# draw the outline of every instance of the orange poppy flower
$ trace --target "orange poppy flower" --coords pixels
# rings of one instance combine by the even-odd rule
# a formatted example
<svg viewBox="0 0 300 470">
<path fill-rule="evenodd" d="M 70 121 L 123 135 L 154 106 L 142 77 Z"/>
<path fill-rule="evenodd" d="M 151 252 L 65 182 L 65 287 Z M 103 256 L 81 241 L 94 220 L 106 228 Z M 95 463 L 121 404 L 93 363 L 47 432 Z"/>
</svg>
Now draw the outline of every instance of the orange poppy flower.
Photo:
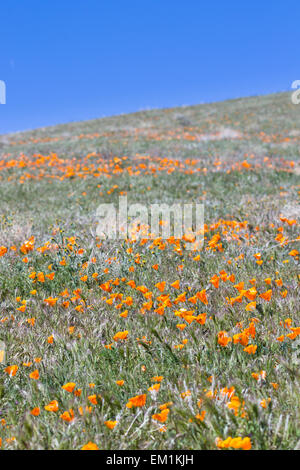
<svg viewBox="0 0 300 470">
<path fill-rule="evenodd" d="M 299 254 L 298 250 L 294 249 L 290 251 L 289 254 L 291 256 L 296 257 L 298 254 L 299 256 Z"/>
<path fill-rule="evenodd" d="M 96 394 L 88 396 L 88 400 L 94 405 L 96 405 L 98 403 L 97 399 L 97 395 Z"/>
<path fill-rule="evenodd" d="M 201 290 L 202 291 L 196 293 L 197 298 L 203 303 L 206 305 L 208 304 L 208 301 L 206 295 L 206 289 L 205 289 Z"/>
<path fill-rule="evenodd" d="M 73 421 L 74 417 L 74 413 L 72 409 L 68 410 L 70 411 L 66 411 L 60 415 L 60 418 L 67 422 L 69 422 Z"/>
<path fill-rule="evenodd" d="M 272 291 L 271 289 L 259 295 L 259 297 L 267 301 L 270 301 L 272 295 Z"/>
<path fill-rule="evenodd" d="M 165 423 L 168 417 L 168 415 L 170 411 L 167 407 L 160 412 L 161 413 L 153 414 L 151 419 L 159 421 L 161 423 Z"/>
<path fill-rule="evenodd" d="M 250 345 L 246 347 L 245 346 L 244 351 L 247 352 L 249 354 L 255 354 L 255 353 L 257 349 L 257 345 Z"/>
<path fill-rule="evenodd" d="M 161 282 L 160 282 L 156 284 L 155 285 L 160 292 L 163 292 L 165 288 L 166 283 L 167 282 L 163 281 Z"/>
<path fill-rule="evenodd" d="M 211 284 L 216 288 L 219 288 L 219 277 L 215 274 L 210 280 Z"/>
<path fill-rule="evenodd" d="M 147 394 L 140 394 L 142 395 L 138 395 L 129 399 L 128 403 L 126 405 L 127 408 L 138 407 L 142 407 L 145 405 L 147 396 L 145 395 Z"/>
<path fill-rule="evenodd" d="M 246 311 L 252 311 L 256 309 L 256 301 L 254 301 L 249 303 L 248 303 L 245 308 Z"/>
<path fill-rule="evenodd" d="M 236 449 L 250 450 L 251 448 L 251 441 L 249 437 L 246 437 L 243 439 L 240 437 L 233 438 L 229 437 L 225 440 L 221 440 L 220 438 L 217 438 L 216 443 L 217 447 L 222 449 L 227 448 L 231 448 L 229 447 Z"/>
<path fill-rule="evenodd" d="M 226 347 L 232 340 L 232 338 L 228 336 L 227 332 L 225 331 L 220 331 L 218 334 L 218 344 L 219 344 L 224 347 Z"/>
<path fill-rule="evenodd" d="M 38 407 L 33 408 L 31 411 L 30 410 L 31 415 L 35 416 L 39 416 L 40 414 L 40 408 Z"/>
<path fill-rule="evenodd" d="M 171 287 L 176 288 L 174 289 L 179 289 L 180 287 L 180 282 L 181 281 L 177 280 L 171 284 Z"/>
<path fill-rule="evenodd" d="M 196 413 L 195 418 L 198 420 L 202 422 L 203 422 L 206 414 L 206 411 L 204 410 L 202 411 L 200 411 L 202 412 L 197 414 Z"/>
<path fill-rule="evenodd" d="M 185 292 L 181 294 L 174 300 L 175 305 L 176 304 L 180 302 L 185 302 L 186 298 L 186 292 Z"/>
<path fill-rule="evenodd" d="M 44 407 L 46 411 L 53 412 L 59 411 L 58 410 L 59 408 L 57 400 L 52 400 L 49 404 Z"/>
<path fill-rule="evenodd" d="M 44 299 L 44 302 L 48 304 L 50 306 L 54 306 L 56 303 L 58 299 L 59 298 L 48 297 L 50 298 Z"/>
<path fill-rule="evenodd" d="M 196 322 L 202 325 L 204 325 L 206 321 L 207 315 L 206 313 L 201 313 L 203 314 L 199 314 L 196 318 Z"/>
<path fill-rule="evenodd" d="M 15 376 L 18 370 L 18 366 L 16 365 L 11 365 L 13 366 L 9 366 L 5 368 L 5 372 L 9 374 L 11 376 Z"/>
<path fill-rule="evenodd" d="M 126 331 L 121 332 L 123 331 L 118 332 L 114 335 L 113 340 L 117 342 L 117 341 L 122 340 L 126 340 L 128 336 L 129 333 L 128 330 L 124 330 Z"/>
<path fill-rule="evenodd" d="M 105 421 L 104 423 L 110 430 L 115 429 L 113 428 L 117 425 L 118 421 L 107 420 L 109 421 Z"/>
<path fill-rule="evenodd" d="M 38 281 L 44 283 L 45 281 L 45 277 L 43 272 L 39 272 L 37 275 L 37 277 Z"/>
<path fill-rule="evenodd" d="M 31 379 L 38 380 L 39 378 L 39 372 L 37 369 L 35 370 L 29 374 L 29 376 Z"/>
<path fill-rule="evenodd" d="M 0 257 L 7 253 L 7 248 L 3 246 L 0 246 Z"/>
<path fill-rule="evenodd" d="M 99 450 L 99 447 L 94 443 L 90 441 L 91 442 L 89 442 L 80 449 L 82 450 Z"/>
<path fill-rule="evenodd" d="M 72 382 L 69 382 L 62 386 L 62 390 L 63 389 L 68 392 L 71 393 L 72 393 L 76 386 L 76 384 Z"/>
</svg>

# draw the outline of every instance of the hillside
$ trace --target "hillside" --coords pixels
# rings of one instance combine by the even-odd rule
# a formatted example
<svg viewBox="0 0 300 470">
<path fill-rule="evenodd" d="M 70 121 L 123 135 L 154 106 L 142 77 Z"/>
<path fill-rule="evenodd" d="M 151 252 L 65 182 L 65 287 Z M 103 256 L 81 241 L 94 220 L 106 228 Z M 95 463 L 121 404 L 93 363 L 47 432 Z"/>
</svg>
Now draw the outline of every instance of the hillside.
<svg viewBox="0 0 300 470">
<path fill-rule="evenodd" d="M 194 106 L 146 111 L 83 122 L 77 122 L 0 136 L 0 346 L 0 420 L 0 447 L 23 449 L 80 449 L 86 445 L 103 449 L 216 449 L 220 448 L 285 449 L 299 448 L 299 333 L 299 280 L 300 107 L 291 103 L 290 94 L 281 93 Z M 140 203 L 148 208 L 155 203 L 202 203 L 204 207 L 204 247 L 194 246 L 188 236 L 148 239 L 149 230 L 141 224 L 135 229 L 144 235 L 137 239 L 100 240 L 97 231 L 97 206 L 106 203 L 118 204 L 119 196 L 126 196 L 131 204 Z"/>
</svg>

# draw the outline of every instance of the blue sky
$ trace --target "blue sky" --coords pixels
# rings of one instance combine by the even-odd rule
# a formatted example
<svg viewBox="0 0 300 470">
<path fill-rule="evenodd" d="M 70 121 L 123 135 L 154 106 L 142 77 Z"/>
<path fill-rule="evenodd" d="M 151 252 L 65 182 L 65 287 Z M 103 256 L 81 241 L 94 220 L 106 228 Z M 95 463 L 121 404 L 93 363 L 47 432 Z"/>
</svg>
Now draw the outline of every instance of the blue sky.
<svg viewBox="0 0 300 470">
<path fill-rule="evenodd" d="M 0 133 L 99 117 L 157 107 L 166 107 L 215 101 L 231 98 L 289 90 L 293 81 L 300 78 L 299 59 L 300 29 L 300 3 L 295 1 L 263 1 L 141 0 L 137 1 L 67 0 L 9 0 L 0 4 L 0 79 L 5 81 L 7 89 L 7 103 L 0 106 Z"/>
</svg>

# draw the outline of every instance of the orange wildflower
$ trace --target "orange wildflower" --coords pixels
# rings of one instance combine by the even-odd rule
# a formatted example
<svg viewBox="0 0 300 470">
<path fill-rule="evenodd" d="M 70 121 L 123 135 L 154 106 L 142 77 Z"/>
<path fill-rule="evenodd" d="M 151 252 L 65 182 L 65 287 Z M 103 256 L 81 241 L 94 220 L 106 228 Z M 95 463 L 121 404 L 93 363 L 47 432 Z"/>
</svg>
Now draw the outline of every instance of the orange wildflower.
<svg viewBox="0 0 300 470">
<path fill-rule="evenodd" d="M 76 384 L 72 382 L 69 382 L 62 386 L 62 390 L 63 389 L 68 392 L 71 393 L 73 392 L 76 386 Z"/>
<path fill-rule="evenodd" d="M 59 408 L 57 400 L 52 400 L 49 404 L 44 407 L 46 411 L 53 412 L 59 411 L 58 410 Z"/>
<path fill-rule="evenodd" d="M 80 449 L 82 450 L 99 450 L 99 447 L 94 443 L 90 441 L 91 442 L 89 442 Z"/>
<path fill-rule="evenodd" d="M 114 341 L 125 340 L 127 339 L 129 333 L 128 330 L 124 330 L 126 331 L 121 331 L 116 333 L 113 338 Z"/>
<path fill-rule="evenodd" d="M 249 354 L 255 354 L 255 353 L 257 349 L 257 345 L 250 345 L 246 347 L 245 346 L 244 351 L 247 352 Z"/>
<path fill-rule="evenodd" d="M 116 383 L 118 386 L 123 386 L 124 384 L 124 380 L 117 380 Z"/>
<path fill-rule="evenodd" d="M 145 395 L 147 394 L 140 394 L 142 395 L 138 395 L 129 399 L 128 403 L 126 405 L 127 408 L 138 407 L 142 407 L 145 405 L 147 396 Z"/>
<path fill-rule="evenodd" d="M 9 366 L 5 368 L 5 372 L 9 374 L 10 377 L 15 376 L 18 370 L 18 366 L 16 365 L 11 365 L 13 366 Z"/>
<path fill-rule="evenodd" d="M 50 298 L 44 299 L 44 302 L 48 304 L 50 306 L 54 306 L 56 303 L 58 299 L 59 298 L 48 297 Z"/>
<path fill-rule="evenodd" d="M 217 438 L 216 443 L 217 447 L 221 449 L 230 448 L 230 447 L 235 449 L 250 450 L 251 448 L 251 441 L 249 437 L 246 437 L 243 439 L 240 437 L 233 438 L 229 437 L 225 440 L 221 440 L 220 438 Z"/>
<path fill-rule="evenodd" d="M 66 411 L 60 415 L 60 418 L 67 422 L 69 422 L 73 421 L 74 417 L 74 413 L 72 409 L 69 409 L 69 411 Z"/>
<path fill-rule="evenodd" d="M 159 421 L 161 423 L 165 423 L 168 417 L 168 415 L 170 411 L 167 407 L 160 412 L 161 413 L 154 414 L 152 415 L 152 419 Z"/>
<path fill-rule="evenodd" d="M 259 295 L 259 297 L 267 301 L 270 301 L 272 295 L 272 291 L 271 289 Z"/>
<path fill-rule="evenodd" d="M 3 246 L 0 246 L 0 257 L 7 253 L 7 248 Z"/>
<path fill-rule="evenodd" d="M 181 281 L 177 280 L 171 284 L 171 288 L 172 287 L 175 289 L 179 289 L 180 287 L 180 282 Z"/>
<path fill-rule="evenodd" d="M 88 396 L 88 400 L 94 405 L 96 405 L 98 403 L 97 399 L 97 395 L 96 394 Z"/>
<path fill-rule="evenodd" d="M 38 380 L 39 378 L 39 372 L 37 369 L 35 370 L 29 374 L 29 376 L 31 379 Z"/>
<path fill-rule="evenodd" d="M 39 416 L 40 414 L 40 408 L 38 407 L 34 407 L 36 408 L 33 408 L 30 412 L 31 415 L 35 416 Z"/>
<path fill-rule="evenodd" d="M 163 292 L 165 288 L 166 283 L 167 282 L 163 281 L 161 282 L 160 282 L 156 284 L 155 285 L 160 292 Z"/>
<path fill-rule="evenodd" d="M 219 344 L 224 347 L 226 347 L 232 340 L 232 338 L 228 336 L 227 332 L 225 331 L 220 331 L 218 334 L 218 344 Z"/>
<path fill-rule="evenodd" d="M 246 307 L 245 308 L 246 311 L 252 311 L 256 309 L 256 301 L 255 301 L 248 303 Z"/>
<path fill-rule="evenodd" d="M 153 392 L 158 392 L 160 388 L 160 383 L 157 383 L 148 388 L 148 391 Z"/>
<path fill-rule="evenodd" d="M 115 429 L 113 428 L 117 425 L 118 421 L 107 420 L 109 421 L 105 421 L 104 423 L 110 430 Z"/>
</svg>

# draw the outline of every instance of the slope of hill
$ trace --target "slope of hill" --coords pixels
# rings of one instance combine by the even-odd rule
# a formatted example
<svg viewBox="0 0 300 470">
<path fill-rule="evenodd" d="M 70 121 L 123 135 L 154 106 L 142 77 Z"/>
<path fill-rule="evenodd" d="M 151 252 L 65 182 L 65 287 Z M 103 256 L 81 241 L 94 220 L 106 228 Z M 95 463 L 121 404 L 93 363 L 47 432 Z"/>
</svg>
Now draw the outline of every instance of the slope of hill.
<svg viewBox="0 0 300 470">
<path fill-rule="evenodd" d="M 290 449 L 299 447 L 299 323 L 299 177 L 300 107 L 291 103 L 289 94 L 284 93 L 188 107 L 148 111 L 0 136 L 0 221 L 0 339 L 4 353 L 0 353 L 0 442 L 3 448 L 50 449 L 80 449 L 86 444 L 103 449 L 214 449 L 221 448 Z M 202 203 L 204 207 L 203 249 L 185 232 L 180 239 L 158 236 L 151 240 L 147 226 L 134 227 L 141 238 L 102 240 L 97 233 L 97 206 L 105 203 L 118 205 L 119 196 L 126 196 L 129 204 L 141 203 L 148 209 L 153 203 Z"/>
</svg>

